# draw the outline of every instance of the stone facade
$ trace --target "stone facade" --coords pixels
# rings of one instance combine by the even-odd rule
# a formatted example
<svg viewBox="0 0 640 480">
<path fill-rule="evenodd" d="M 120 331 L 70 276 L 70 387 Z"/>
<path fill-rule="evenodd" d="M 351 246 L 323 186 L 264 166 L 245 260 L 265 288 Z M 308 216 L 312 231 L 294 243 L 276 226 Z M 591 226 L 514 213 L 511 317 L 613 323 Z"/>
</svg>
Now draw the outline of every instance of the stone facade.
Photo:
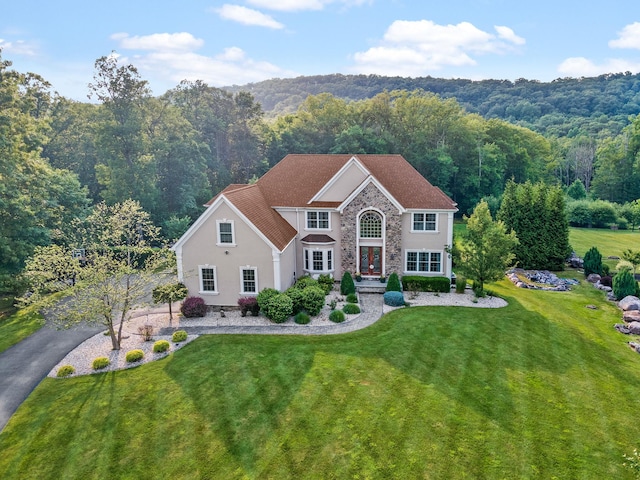
<svg viewBox="0 0 640 480">
<path fill-rule="evenodd" d="M 398 210 L 382 192 L 373 184 L 368 184 L 345 208 L 341 216 L 341 263 L 342 271 L 355 272 L 357 268 L 357 230 L 358 215 L 369 208 L 382 212 L 385 218 L 384 261 L 384 271 L 387 276 L 393 272 L 401 274 L 402 270 L 402 251 L 401 247 L 402 235 L 402 228 L 401 215 Z"/>
</svg>

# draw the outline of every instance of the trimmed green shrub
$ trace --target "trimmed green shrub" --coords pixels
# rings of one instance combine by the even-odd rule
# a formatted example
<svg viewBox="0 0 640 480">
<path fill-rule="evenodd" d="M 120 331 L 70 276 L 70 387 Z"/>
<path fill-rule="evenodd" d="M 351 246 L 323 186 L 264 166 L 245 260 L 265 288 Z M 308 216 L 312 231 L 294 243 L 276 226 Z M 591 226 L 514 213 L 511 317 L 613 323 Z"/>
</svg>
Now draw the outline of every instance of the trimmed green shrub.
<svg viewBox="0 0 640 480">
<path fill-rule="evenodd" d="M 305 289 L 309 287 L 315 286 L 319 286 L 319 282 L 311 277 L 311 276 L 306 275 L 301 277 L 295 282 L 295 287 L 301 289 Z"/>
<path fill-rule="evenodd" d="M 283 293 L 279 293 L 270 298 L 263 310 L 266 316 L 275 323 L 284 323 L 293 313 L 293 303 L 290 297 Z"/>
<path fill-rule="evenodd" d="M 357 294 L 353 293 L 346 295 L 346 301 L 349 303 L 358 303 L 358 299 Z"/>
<path fill-rule="evenodd" d="M 299 312 L 295 315 L 294 320 L 296 324 L 303 324 L 301 325 L 307 324 L 311 321 L 310 316 L 305 312 L 300 311 L 302 312 Z"/>
<path fill-rule="evenodd" d="M 127 363 L 133 363 L 141 360 L 144 356 L 144 352 L 140 349 L 135 349 L 126 353 L 126 354 L 125 358 Z"/>
<path fill-rule="evenodd" d="M 172 337 L 172 341 L 175 343 L 186 341 L 188 336 L 187 332 L 184 330 L 178 330 L 173 333 Z"/>
<path fill-rule="evenodd" d="M 318 286 L 311 286 L 303 289 L 302 303 L 303 309 L 307 311 L 309 315 L 314 316 L 318 315 L 322 309 L 325 303 L 325 295 L 324 290 Z"/>
<path fill-rule="evenodd" d="M 455 288 L 455 292 L 459 294 L 461 294 L 465 292 L 467 282 L 465 277 L 461 276 L 457 276 L 456 281 Z"/>
<path fill-rule="evenodd" d="M 633 275 L 630 270 L 623 269 L 614 276 L 612 282 L 612 286 L 613 290 L 616 300 L 620 300 L 625 297 L 629 295 L 636 295 L 637 289 L 638 288 L 637 283 Z"/>
<path fill-rule="evenodd" d="M 360 307 L 357 305 L 353 303 L 347 303 L 342 309 L 345 314 L 357 314 L 361 312 Z"/>
<path fill-rule="evenodd" d="M 405 302 L 404 297 L 402 292 L 391 291 L 383 293 L 383 297 L 384 303 L 389 306 L 404 306 Z"/>
<path fill-rule="evenodd" d="M 103 369 L 110 365 L 110 360 L 106 357 L 98 357 L 93 360 L 92 365 L 92 369 L 94 370 L 98 370 Z"/>
<path fill-rule="evenodd" d="M 257 302 L 260 309 L 264 312 L 266 307 L 269 302 L 271 298 L 281 293 L 279 290 L 272 288 L 265 288 L 259 292 L 257 296 Z"/>
<path fill-rule="evenodd" d="M 356 291 L 354 282 L 352 277 L 349 272 L 344 272 L 341 282 L 340 286 L 340 290 L 342 295 L 347 295 L 351 293 L 355 293 Z"/>
<path fill-rule="evenodd" d="M 590 274 L 594 274 L 603 275 L 602 256 L 597 247 L 593 246 L 586 253 L 583 259 L 583 265 L 585 277 L 589 276 Z"/>
<path fill-rule="evenodd" d="M 411 276 L 404 276 L 402 279 L 402 284 L 405 290 L 427 292 L 440 292 L 445 293 L 450 292 L 451 287 L 451 283 L 449 278 L 441 276 L 431 277 L 413 275 Z"/>
<path fill-rule="evenodd" d="M 57 374 L 56 372 L 57 377 L 67 377 L 75 373 L 75 369 L 73 366 L 69 365 L 63 365 L 58 369 Z"/>
<path fill-rule="evenodd" d="M 630 262 L 626 260 L 621 260 L 617 263 L 616 267 L 616 271 L 619 273 L 623 270 L 628 270 L 632 272 L 633 272 L 634 268 L 634 265 Z"/>
<path fill-rule="evenodd" d="M 204 317 L 206 313 L 207 307 L 204 301 L 201 297 L 194 296 L 188 297 L 183 301 L 181 308 L 181 312 L 185 318 L 189 318 Z"/>
<path fill-rule="evenodd" d="M 400 280 L 398 275 L 396 274 L 398 273 L 393 272 L 389 277 L 388 281 L 387 282 L 386 291 L 396 291 L 401 292 L 402 290 L 402 285 L 400 284 Z"/>
<path fill-rule="evenodd" d="M 330 320 L 335 323 L 340 323 L 344 322 L 346 318 L 344 312 L 340 310 L 334 310 L 330 313 L 329 318 Z"/>
<path fill-rule="evenodd" d="M 567 203 L 567 213 L 569 224 L 576 227 L 587 227 L 591 226 L 592 222 L 590 206 L 590 201 L 587 200 L 571 201 Z"/>
<path fill-rule="evenodd" d="M 318 277 L 317 281 L 319 286 L 324 290 L 326 296 L 327 295 L 332 291 L 332 290 L 334 286 L 334 281 L 330 274 L 320 274 Z"/>
<path fill-rule="evenodd" d="M 170 346 L 169 342 L 166 340 L 159 340 L 154 343 L 153 350 L 154 353 L 161 353 L 165 352 L 169 350 Z"/>
<path fill-rule="evenodd" d="M 292 312 L 294 315 L 303 310 L 303 303 L 304 293 L 305 289 L 298 288 L 294 286 L 286 290 L 284 293 L 291 298 L 292 302 L 293 308 Z"/>
</svg>

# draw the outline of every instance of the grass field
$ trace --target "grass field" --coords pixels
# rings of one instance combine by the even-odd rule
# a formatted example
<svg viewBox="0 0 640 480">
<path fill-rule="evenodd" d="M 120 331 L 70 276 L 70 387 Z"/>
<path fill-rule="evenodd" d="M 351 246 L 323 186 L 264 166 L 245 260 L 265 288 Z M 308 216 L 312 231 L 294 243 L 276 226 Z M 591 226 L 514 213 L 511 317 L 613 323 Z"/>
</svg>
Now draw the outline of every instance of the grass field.
<svg viewBox="0 0 640 480">
<path fill-rule="evenodd" d="M 624 344 L 629 339 L 611 328 L 621 317 L 615 306 L 603 300 L 603 293 L 585 285 L 567 293 L 518 290 L 505 280 L 490 287 L 509 301 L 509 307 L 491 310 L 447 307 L 413 307 L 392 312 L 370 328 L 351 334 L 321 337 L 262 336 L 205 336 L 163 360 L 130 370 L 61 380 L 45 378 L 0 434 L 0 479 L 206 478 L 210 479 L 263 478 L 292 479 L 368 478 L 375 479 L 539 478 L 622 479 L 634 477 L 623 465 L 623 455 L 632 453 L 640 436 L 640 427 L 635 417 L 640 381 L 640 356 Z"/>
<path fill-rule="evenodd" d="M 38 330 L 44 323 L 43 317 L 32 308 L 23 309 L 18 311 L 13 306 L 13 297 L 3 296 L 0 300 L 0 353 Z"/>
</svg>

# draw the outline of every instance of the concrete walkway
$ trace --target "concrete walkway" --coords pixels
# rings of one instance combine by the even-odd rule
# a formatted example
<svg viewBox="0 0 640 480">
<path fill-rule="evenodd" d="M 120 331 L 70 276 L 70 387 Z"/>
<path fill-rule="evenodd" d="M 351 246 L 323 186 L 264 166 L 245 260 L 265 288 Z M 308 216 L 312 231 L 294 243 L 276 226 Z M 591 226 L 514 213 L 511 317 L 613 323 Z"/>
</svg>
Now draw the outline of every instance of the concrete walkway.
<svg viewBox="0 0 640 480">
<path fill-rule="evenodd" d="M 0 353 L 0 432 L 2 431 L 15 411 L 47 374 L 70 352 L 86 340 L 105 329 L 104 325 L 94 326 L 80 326 L 67 330 L 58 330 L 48 324 L 29 337 Z M 283 325 L 279 324 L 244 326 L 233 325 L 180 327 L 191 334 L 263 334 L 314 335 L 346 333 L 362 329 L 376 322 L 383 315 L 383 299 L 381 294 L 360 294 L 361 314 L 352 320 L 340 324 L 318 325 Z M 160 309 L 136 311 L 134 317 L 144 316 L 148 313 L 168 313 L 168 310 Z M 160 330 L 159 335 L 171 335 L 175 328 L 167 327 Z"/>
</svg>

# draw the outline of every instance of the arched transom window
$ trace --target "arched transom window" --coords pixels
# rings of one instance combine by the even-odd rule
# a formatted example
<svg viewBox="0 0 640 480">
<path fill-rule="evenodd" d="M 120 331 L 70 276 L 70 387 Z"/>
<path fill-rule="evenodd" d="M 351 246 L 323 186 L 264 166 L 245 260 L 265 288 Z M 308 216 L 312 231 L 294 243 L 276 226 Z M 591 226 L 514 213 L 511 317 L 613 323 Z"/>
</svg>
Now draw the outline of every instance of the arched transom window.
<svg viewBox="0 0 640 480">
<path fill-rule="evenodd" d="M 365 212 L 360 218 L 360 238 L 382 238 L 382 218 L 379 213 L 373 212 Z"/>
</svg>

